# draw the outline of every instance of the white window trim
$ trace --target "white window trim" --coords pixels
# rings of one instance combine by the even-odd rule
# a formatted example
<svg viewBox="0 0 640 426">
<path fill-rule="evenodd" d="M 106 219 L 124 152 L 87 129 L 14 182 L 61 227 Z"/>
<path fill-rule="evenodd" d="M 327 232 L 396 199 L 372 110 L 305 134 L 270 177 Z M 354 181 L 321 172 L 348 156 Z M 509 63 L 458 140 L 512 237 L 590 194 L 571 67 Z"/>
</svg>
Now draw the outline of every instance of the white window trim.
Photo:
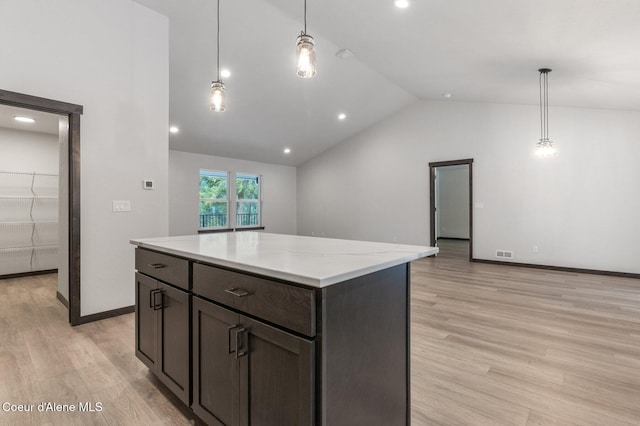
<svg viewBox="0 0 640 426">
<path fill-rule="evenodd" d="M 199 169 L 198 180 L 199 183 L 202 176 L 202 172 L 209 172 L 213 174 L 222 174 L 226 175 L 227 183 L 226 198 L 221 199 L 213 198 L 199 198 L 198 221 L 198 230 L 221 230 L 233 228 L 231 225 L 231 218 L 234 218 L 235 223 L 235 215 L 231 216 L 231 207 L 230 196 L 231 192 L 230 188 L 232 180 L 231 173 L 227 171 L 208 169 Z M 204 201 L 219 202 L 223 202 L 227 204 L 227 226 L 209 227 L 200 227 L 200 203 Z M 233 182 L 234 192 L 235 190 L 235 179 L 234 177 Z"/>
<path fill-rule="evenodd" d="M 247 225 L 241 226 L 236 223 L 235 228 L 240 229 L 247 228 L 251 228 L 262 227 L 263 220 L 262 215 L 262 202 L 263 197 L 262 192 L 262 175 L 254 173 L 240 172 L 236 172 L 233 180 L 234 188 L 235 199 L 234 206 L 234 210 L 237 209 L 237 203 L 242 202 L 248 202 L 257 204 L 258 216 L 258 225 Z M 237 195 L 236 187 L 236 180 L 237 176 L 250 176 L 258 178 L 258 200 L 250 199 L 239 199 Z M 234 215 L 234 221 L 237 222 L 237 215 Z"/>
</svg>

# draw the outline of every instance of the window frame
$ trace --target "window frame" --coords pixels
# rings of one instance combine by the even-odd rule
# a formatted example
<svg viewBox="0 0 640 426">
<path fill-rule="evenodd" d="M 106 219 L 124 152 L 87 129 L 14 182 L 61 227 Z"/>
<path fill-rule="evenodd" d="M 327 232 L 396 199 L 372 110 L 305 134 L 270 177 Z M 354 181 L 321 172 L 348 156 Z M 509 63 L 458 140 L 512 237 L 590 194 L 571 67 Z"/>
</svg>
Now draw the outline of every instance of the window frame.
<svg viewBox="0 0 640 426">
<path fill-rule="evenodd" d="M 198 232 L 219 232 L 241 230 L 260 229 L 264 229 L 263 222 L 263 187 L 262 189 L 263 175 L 256 173 L 227 171 L 204 168 L 200 168 L 198 178 L 200 184 L 203 174 L 222 175 L 226 176 L 226 199 L 208 198 L 200 198 L 199 192 L 198 219 Z M 222 203 L 226 203 L 227 211 L 226 226 L 215 226 L 205 227 L 201 226 L 202 222 L 202 212 L 201 207 L 203 202 Z M 257 178 L 258 188 L 258 195 L 257 199 L 239 199 L 237 189 L 237 178 Z M 239 225 L 238 216 L 237 212 L 239 203 L 252 203 L 256 205 L 257 215 L 257 224 Z"/>
<path fill-rule="evenodd" d="M 235 212 L 234 217 L 235 222 L 233 227 L 237 229 L 258 228 L 262 227 L 262 175 L 254 173 L 239 172 L 235 172 L 233 181 L 234 185 L 235 200 L 234 207 Z M 257 199 L 242 199 L 238 198 L 237 182 L 238 178 L 247 178 L 245 177 L 255 178 L 257 179 L 258 195 Z M 257 214 L 257 223 L 248 225 L 238 225 L 238 214 L 237 209 L 239 203 L 252 203 L 256 204 Z"/>
<path fill-rule="evenodd" d="M 220 230 L 231 229 L 230 218 L 234 216 L 231 215 L 230 188 L 231 177 L 229 172 L 227 171 L 208 169 L 200 169 L 199 171 L 198 180 L 200 185 L 203 173 L 210 173 L 210 176 L 223 175 L 226 177 L 226 198 L 201 198 L 199 191 L 198 220 L 198 230 Z M 222 226 L 215 226 L 205 227 L 201 226 L 202 222 L 202 212 L 201 208 L 202 202 L 225 203 L 227 207 L 226 210 L 226 225 Z"/>
</svg>

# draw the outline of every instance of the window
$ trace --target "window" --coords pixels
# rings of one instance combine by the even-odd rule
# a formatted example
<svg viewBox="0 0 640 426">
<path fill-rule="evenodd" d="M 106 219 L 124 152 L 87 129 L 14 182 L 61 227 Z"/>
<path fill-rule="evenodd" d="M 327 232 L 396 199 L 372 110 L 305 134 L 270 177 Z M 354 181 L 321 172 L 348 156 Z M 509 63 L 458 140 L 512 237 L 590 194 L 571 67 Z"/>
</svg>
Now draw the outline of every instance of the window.
<svg viewBox="0 0 640 426">
<path fill-rule="evenodd" d="M 200 170 L 200 228 L 229 228 L 228 219 L 228 184 L 229 178 L 227 172 Z"/>
<path fill-rule="evenodd" d="M 200 170 L 200 194 L 199 229 L 227 229 L 261 227 L 261 176 L 253 174 L 221 171 Z M 230 202 L 230 195 L 235 193 L 235 203 Z"/>
<path fill-rule="evenodd" d="M 260 177 L 256 175 L 242 174 L 238 173 L 236 176 L 236 194 L 237 198 L 236 207 L 236 227 L 253 227 L 260 226 Z"/>
</svg>

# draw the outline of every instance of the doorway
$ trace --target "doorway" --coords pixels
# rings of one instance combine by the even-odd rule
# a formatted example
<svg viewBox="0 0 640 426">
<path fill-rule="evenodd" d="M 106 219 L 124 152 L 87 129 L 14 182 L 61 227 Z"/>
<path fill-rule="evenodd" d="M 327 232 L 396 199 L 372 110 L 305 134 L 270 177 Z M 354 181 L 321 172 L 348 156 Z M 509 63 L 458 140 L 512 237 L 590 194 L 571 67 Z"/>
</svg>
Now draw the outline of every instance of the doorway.
<svg viewBox="0 0 640 426">
<path fill-rule="evenodd" d="M 65 126 L 60 126 L 59 137 L 64 147 L 63 157 L 65 161 L 61 161 L 61 165 L 67 166 L 60 169 L 60 183 L 65 186 L 67 197 L 62 210 L 66 213 L 65 220 L 60 216 L 60 231 L 62 235 L 66 234 L 69 238 L 64 238 L 63 245 L 68 247 L 68 261 L 66 265 L 57 265 L 65 270 L 68 277 L 68 297 L 69 323 L 76 326 L 82 322 L 80 306 L 80 117 L 83 111 L 83 106 L 44 98 L 2 90 L 0 90 L 0 104 L 36 111 L 52 113 L 66 118 Z"/>
<path fill-rule="evenodd" d="M 438 246 L 441 250 L 440 255 L 473 259 L 473 244 L 472 183 L 473 175 L 472 171 L 473 159 L 455 160 L 429 163 L 430 171 L 430 242 L 432 246 Z"/>
</svg>

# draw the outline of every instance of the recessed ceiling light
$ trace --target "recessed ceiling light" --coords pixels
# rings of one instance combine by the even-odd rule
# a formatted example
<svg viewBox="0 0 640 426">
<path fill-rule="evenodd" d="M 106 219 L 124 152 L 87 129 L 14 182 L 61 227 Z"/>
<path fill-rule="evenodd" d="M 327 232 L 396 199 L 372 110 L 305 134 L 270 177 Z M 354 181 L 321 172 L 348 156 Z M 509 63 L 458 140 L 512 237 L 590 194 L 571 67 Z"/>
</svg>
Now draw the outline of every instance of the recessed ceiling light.
<svg viewBox="0 0 640 426">
<path fill-rule="evenodd" d="M 35 123 L 35 119 L 31 118 L 32 117 L 20 116 L 13 116 L 14 120 L 21 122 L 28 123 Z"/>
<path fill-rule="evenodd" d="M 394 3 L 395 6 L 399 8 L 407 8 L 409 5 L 409 1 L 407 0 L 395 0 Z"/>
<path fill-rule="evenodd" d="M 452 93 L 446 92 L 442 94 L 443 97 L 449 99 L 450 97 L 451 99 L 453 95 L 452 94 Z"/>
<path fill-rule="evenodd" d="M 222 69 L 220 72 L 220 76 L 223 78 L 227 78 L 231 76 L 231 73 L 229 69 Z"/>
<path fill-rule="evenodd" d="M 179 132 L 179 128 L 176 126 L 171 126 L 169 129 L 170 133 L 173 133 L 174 134 Z"/>
<path fill-rule="evenodd" d="M 283 154 L 289 154 L 291 153 L 291 149 L 289 148 L 284 148 L 283 152 L 285 153 Z"/>
<path fill-rule="evenodd" d="M 341 113 L 338 115 L 338 119 L 341 120 L 342 120 L 346 119 L 346 115 L 345 113 Z"/>
</svg>

